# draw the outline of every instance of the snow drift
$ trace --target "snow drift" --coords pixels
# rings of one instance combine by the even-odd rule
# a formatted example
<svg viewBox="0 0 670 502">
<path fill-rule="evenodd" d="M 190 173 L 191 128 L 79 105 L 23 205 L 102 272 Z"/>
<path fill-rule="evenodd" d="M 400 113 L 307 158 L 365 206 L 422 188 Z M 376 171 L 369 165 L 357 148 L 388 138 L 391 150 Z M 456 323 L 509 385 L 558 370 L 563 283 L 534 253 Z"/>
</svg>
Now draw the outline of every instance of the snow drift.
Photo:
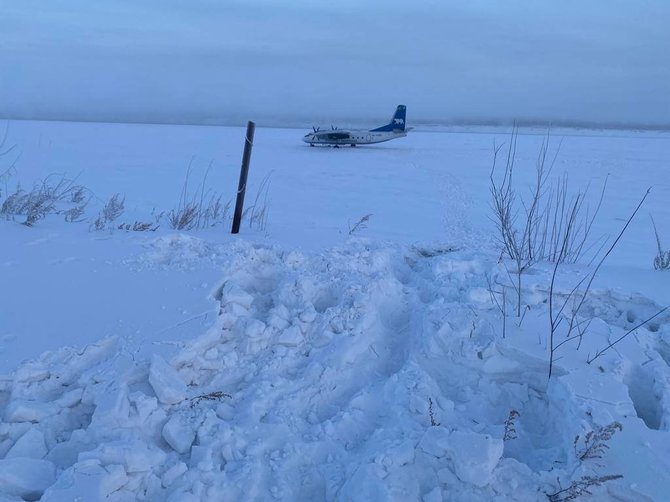
<svg viewBox="0 0 670 502">
<path fill-rule="evenodd" d="M 588 351 L 606 344 L 656 305 L 644 298 L 620 298 L 611 290 L 594 294 L 589 304 L 596 328 L 581 348 L 566 346 L 557 362 L 556 377 L 548 382 L 545 293 L 537 286 L 527 288 L 528 315 L 500 338 L 501 317 L 488 292 L 489 278 L 504 272 L 492 257 L 471 251 L 395 246 L 355 238 L 346 245 L 308 254 L 246 241 L 227 245 L 223 279 L 213 293 L 220 308 L 215 324 L 198 338 L 185 341 L 175 357 L 138 357 L 119 338 L 108 338 L 83 348 L 63 348 L 20 366 L 0 388 L 0 491 L 6 500 L 166 500 L 173 501 L 218 500 L 543 500 L 585 476 L 624 476 L 590 488 L 596 500 L 663 500 L 670 485 L 670 344 L 669 316 L 627 338 L 625 349 L 610 352 L 590 366 L 584 362 Z M 620 424 L 595 458 L 578 458 L 588 444 L 583 441 L 614 423 Z"/>
</svg>

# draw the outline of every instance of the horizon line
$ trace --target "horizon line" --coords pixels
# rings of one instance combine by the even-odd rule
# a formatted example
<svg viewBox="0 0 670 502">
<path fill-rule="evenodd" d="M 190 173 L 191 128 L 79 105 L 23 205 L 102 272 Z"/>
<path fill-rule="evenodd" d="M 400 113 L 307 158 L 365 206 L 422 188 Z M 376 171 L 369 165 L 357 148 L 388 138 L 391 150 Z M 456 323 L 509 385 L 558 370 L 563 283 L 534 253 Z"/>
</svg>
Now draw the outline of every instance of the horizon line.
<svg viewBox="0 0 670 502">
<path fill-rule="evenodd" d="M 670 122 L 661 124 L 634 122 L 609 122 L 573 120 L 511 119 L 448 119 L 446 120 L 427 120 L 411 121 L 412 128 L 457 127 L 520 127 L 529 128 L 538 127 L 547 128 L 619 130 L 670 132 Z M 87 123 L 113 124 L 182 126 L 225 127 L 245 127 L 248 121 L 252 121 L 259 127 L 272 128 L 309 129 L 313 125 L 302 119 L 269 119 L 265 118 L 244 120 L 234 119 L 199 119 L 191 120 L 179 118 L 166 118 L 161 120 L 133 118 L 114 119 L 102 117 L 98 118 L 47 116 L 10 116 L 0 116 L 0 121 L 21 121 Z M 355 120 L 352 124 L 362 124 L 364 120 Z"/>
</svg>

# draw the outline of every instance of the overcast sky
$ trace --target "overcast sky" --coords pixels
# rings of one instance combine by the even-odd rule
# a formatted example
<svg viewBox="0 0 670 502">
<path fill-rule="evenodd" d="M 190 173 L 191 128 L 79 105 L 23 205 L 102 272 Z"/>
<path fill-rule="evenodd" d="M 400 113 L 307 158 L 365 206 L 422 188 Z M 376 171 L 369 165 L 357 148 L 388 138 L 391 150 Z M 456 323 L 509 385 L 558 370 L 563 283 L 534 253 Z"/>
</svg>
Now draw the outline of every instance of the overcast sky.
<svg viewBox="0 0 670 502">
<path fill-rule="evenodd" d="M 408 122 L 439 123 L 525 120 L 670 126 L 670 0 L 504 0 L 470 0 L 463 2 L 428 0 L 341 0 L 325 2 L 293 0 L 0 0 L 0 117 L 238 124 L 250 119 L 261 123 L 298 125 L 331 121 L 355 123 L 389 118 L 397 103 L 408 105 Z"/>
</svg>

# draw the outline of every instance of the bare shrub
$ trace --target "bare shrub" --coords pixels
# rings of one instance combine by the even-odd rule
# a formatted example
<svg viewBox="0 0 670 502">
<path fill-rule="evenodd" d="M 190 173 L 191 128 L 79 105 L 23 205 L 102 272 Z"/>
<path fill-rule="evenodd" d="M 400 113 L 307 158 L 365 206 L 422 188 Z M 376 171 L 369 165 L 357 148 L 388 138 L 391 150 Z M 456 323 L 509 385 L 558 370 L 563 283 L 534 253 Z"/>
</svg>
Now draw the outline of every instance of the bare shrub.
<svg viewBox="0 0 670 502">
<path fill-rule="evenodd" d="M 582 438 L 579 434 L 574 438 L 573 446 L 576 457 L 580 462 L 588 459 L 597 459 L 602 458 L 602 456 L 609 447 L 607 443 L 614 435 L 618 431 L 622 431 L 622 425 L 616 421 L 604 427 L 599 427 L 594 431 L 589 431 Z"/>
<path fill-rule="evenodd" d="M 658 311 L 648 318 L 639 323 L 615 340 L 611 342 L 605 347 L 596 352 L 595 356 L 587 358 L 587 363 L 590 364 L 629 335 L 637 330 L 637 329 L 650 322 L 657 317 L 662 314 L 670 308 L 670 306 L 666 306 Z"/>
<path fill-rule="evenodd" d="M 657 244 L 657 254 L 654 260 L 654 270 L 670 270 L 670 250 L 664 251 L 662 247 L 660 237 L 654 221 L 652 216 L 651 218 Z"/>
<path fill-rule="evenodd" d="M 189 190 L 190 177 L 193 159 L 191 159 L 181 191 L 177 207 L 167 212 L 166 216 L 170 227 L 176 230 L 188 230 L 208 228 L 227 221 L 230 202 L 223 204 L 221 195 L 208 189 L 206 185 L 207 175 L 211 166 L 211 162 L 199 187 L 192 194 Z"/>
<path fill-rule="evenodd" d="M 441 423 L 437 421 L 437 420 L 434 413 L 433 406 L 433 402 L 432 398 L 429 398 L 429 414 L 430 422 L 432 427 L 436 427 L 441 425 Z"/>
<path fill-rule="evenodd" d="M 504 424 L 505 428 L 503 438 L 504 441 L 508 441 L 517 438 L 517 434 L 515 424 L 516 419 L 518 419 L 520 415 L 517 410 L 511 409 L 509 414 Z"/>
<path fill-rule="evenodd" d="M 64 211 L 65 221 L 70 222 L 81 222 L 85 220 L 82 217 L 91 198 L 89 191 L 82 186 L 75 186 L 70 197 L 70 203 L 75 204 L 75 206 Z"/>
<path fill-rule="evenodd" d="M 106 204 L 102 208 L 93 224 L 94 228 L 99 231 L 104 230 L 110 224 L 122 215 L 125 209 L 125 197 L 118 193 L 116 193 L 110 197 Z"/>
<path fill-rule="evenodd" d="M 209 202 L 204 208 L 203 217 L 202 215 L 203 228 L 214 226 L 219 222 L 223 222 L 227 220 L 231 204 L 230 200 L 225 203 L 222 203 L 222 195 L 211 195 Z"/>
<path fill-rule="evenodd" d="M 269 212 L 268 203 L 270 180 L 272 172 L 269 172 L 263 179 L 257 191 L 253 204 L 246 209 L 243 214 L 243 218 L 247 217 L 249 224 L 249 228 L 253 230 L 264 231 L 266 227 Z"/>
<path fill-rule="evenodd" d="M 232 399 L 232 396 L 222 391 L 216 391 L 197 396 L 190 399 L 190 407 L 192 408 L 198 405 L 202 401 L 218 401 L 224 398 Z"/>
<path fill-rule="evenodd" d="M 496 286 L 500 286 L 501 290 L 495 290 L 490 276 L 487 273 L 486 277 L 488 286 L 488 290 L 491 300 L 500 312 L 502 316 L 502 339 L 506 338 L 507 328 L 507 297 L 506 299 L 507 285 L 496 282 Z"/>
<path fill-rule="evenodd" d="M 431 258 L 453 252 L 459 250 L 459 248 L 453 247 L 418 247 L 413 245 L 412 250 L 416 252 L 420 256 L 424 258 Z M 372 216 L 371 214 L 367 216 Z"/>
<path fill-rule="evenodd" d="M 168 212 L 168 220 L 171 227 L 176 230 L 190 230 L 194 228 L 196 223 L 198 214 L 196 205 L 188 202 L 180 205 L 179 207 Z"/>
<path fill-rule="evenodd" d="M 573 500 L 585 495 L 592 495 L 591 489 L 594 487 L 598 487 L 609 481 L 623 478 L 623 475 L 615 475 L 593 476 L 584 475 L 578 480 L 573 481 L 568 487 L 551 494 L 546 494 L 550 502 L 565 502 Z"/>
<path fill-rule="evenodd" d="M 63 204 L 73 204 L 75 194 L 83 194 L 88 191 L 80 185 L 75 184 L 75 181 L 58 175 L 50 175 L 42 181 L 34 185 L 30 191 L 23 190 L 19 185 L 14 192 L 7 197 L 0 208 L 0 214 L 10 218 L 17 216 L 25 216 L 23 223 L 27 226 L 32 226 L 37 222 L 50 214 L 65 214 L 66 221 L 77 221 L 83 212 L 87 202 L 83 200 L 86 196 L 77 197 L 78 205 L 74 208 L 63 208 Z"/>
<path fill-rule="evenodd" d="M 575 263 L 591 248 L 588 244 L 592 226 L 601 206 L 605 191 L 607 179 L 603 185 L 598 203 L 593 213 L 585 203 L 588 187 L 575 195 L 569 195 L 567 175 L 563 175 L 553 185 L 548 181 L 560 149 L 560 143 L 554 154 L 550 164 L 547 163 L 549 148 L 549 134 L 544 138 L 536 160 L 535 181 L 527 199 L 518 195 L 513 183 L 516 157 L 518 129 L 515 125 L 511 135 L 502 176 L 496 177 L 498 158 L 503 145 L 494 146 L 494 155 L 490 178 L 491 205 L 499 242 L 505 256 L 512 260 L 514 266 L 512 270 L 505 266 L 517 297 L 517 317 L 521 317 L 522 275 L 536 263 L 541 261 Z"/>
<path fill-rule="evenodd" d="M 0 182 L 6 183 L 7 181 L 15 171 L 15 166 L 20 156 L 16 151 L 16 144 L 10 145 L 7 144 L 9 129 L 9 123 L 6 123 L 0 139 L 0 161 L 3 161 L 0 165 Z M 0 188 L 0 198 L 2 195 L 2 191 Z M 5 191 L 7 194 L 8 191 L 5 186 Z"/>
<path fill-rule="evenodd" d="M 573 446 L 578 468 L 586 461 L 590 460 L 601 459 L 610 446 L 606 443 L 611 440 L 614 435 L 617 431 L 622 431 L 622 425 L 615 421 L 608 425 L 586 433 L 583 437 L 579 435 L 574 438 Z M 624 478 L 619 474 L 615 475 L 596 475 L 592 476 L 588 475 L 584 475 L 577 479 L 573 479 L 568 487 L 559 490 L 550 494 L 546 494 L 548 498 L 551 502 L 565 502 L 576 499 L 585 495 L 592 495 L 591 488 L 598 487 L 609 481 Z M 573 470 L 572 477 L 575 474 Z"/>
<path fill-rule="evenodd" d="M 610 246 L 590 273 L 582 277 L 572 289 L 561 296 L 556 289 L 556 278 L 560 267 L 564 262 L 561 258 L 567 251 L 569 244 L 569 238 L 564 238 L 558 260 L 554 264 L 548 293 L 550 331 L 549 336 L 549 347 L 550 355 L 548 376 L 552 377 L 553 365 L 556 351 L 563 345 L 576 339 L 582 340 L 590 321 L 583 323 L 578 320 L 581 311 L 590 293 L 592 284 L 604 262 L 616 246 L 649 194 L 651 189 L 648 189 Z M 559 328 L 565 326 L 565 339 L 557 344 L 556 339 Z M 570 232 L 569 226 L 565 231 L 566 237 Z M 580 289 L 584 284 L 584 289 Z"/>
<path fill-rule="evenodd" d="M 355 233 L 367 228 L 367 224 L 372 214 L 369 214 L 362 216 L 354 225 L 349 227 L 349 235 L 354 235 Z"/>
<path fill-rule="evenodd" d="M 87 190 L 82 186 L 75 186 L 71 194 L 70 201 L 74 204 L 81 204 L 85 202 L 89 198 Z"/>
<path fill-rule="evenodd" d="M 152 232 L 156 231 L 159 227 L 159 225 L 148 222 L 135 221 L 133 224 L 128 223 L 124 223 L 120 224 L 117 228 L 119 230 L 142 232 L 150 231 Z"/>
<path fill-rule="evenodd" d="M 548 166 L 547 161 L 550 145 L 549 132 L 542 143 L 536 160 L 535 180 L 527 200 L 519 196 L 513 185 L 518 133 L 518 128 L 514 127 L 508 147 L 506 162 L 501 179 L 497 180 L 495 174 L 497 166 L 498 155 L 503 145 L 494 148 L 494 158 L 490 178 L 490 190 L 495 222 L 498 228 L 499 239 L 505 252 L 511 259 L 524 265 L 530 264 L 540 261 L 555 261 L 559 259 L 567 263 L 573 263 L 579 260 L 588 249 L 587 244 L 592 226 L 601 206 L 607 181 L 603 185 L 598 203 L 593 213 L 584 204 L 589 187 L 575 195 L 569 195 L 567 175 L 561 176 L 552 187 L 550 183 L 550 176 L 560 150 L 560 143 L 556 150 Z M 567 240 L 567 247 L 563 250 L 563 245 Z"/>
<path fill-rule="evenodd" d="M 83 215 L 86 207 L 86 203 L 83 204 L 64 211 L 65 220 L 66 222 L 77 223 L 84 221 Z"/>
</svg>

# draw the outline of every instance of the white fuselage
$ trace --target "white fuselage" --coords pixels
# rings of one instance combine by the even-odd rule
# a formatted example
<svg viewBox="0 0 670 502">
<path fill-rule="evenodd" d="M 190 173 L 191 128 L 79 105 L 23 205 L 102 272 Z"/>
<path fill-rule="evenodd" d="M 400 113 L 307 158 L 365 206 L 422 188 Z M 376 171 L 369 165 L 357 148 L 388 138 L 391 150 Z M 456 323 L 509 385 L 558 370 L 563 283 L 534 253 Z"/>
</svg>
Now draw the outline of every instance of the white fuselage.
<svg viewBox="0 0 670 502">
<path fill-rule="evenodd" d="M 303 137 L 303 141 L 312 145 L 332 145 L 337 146 L 370 144 L 379 143 L 406 136 L 406 131 L 398 129 L 391 131 L 378 131 L 360 130 L 338 129 L 332 129 L 330 130 L 319 130 L 307 134 Z"/>
</svg>

